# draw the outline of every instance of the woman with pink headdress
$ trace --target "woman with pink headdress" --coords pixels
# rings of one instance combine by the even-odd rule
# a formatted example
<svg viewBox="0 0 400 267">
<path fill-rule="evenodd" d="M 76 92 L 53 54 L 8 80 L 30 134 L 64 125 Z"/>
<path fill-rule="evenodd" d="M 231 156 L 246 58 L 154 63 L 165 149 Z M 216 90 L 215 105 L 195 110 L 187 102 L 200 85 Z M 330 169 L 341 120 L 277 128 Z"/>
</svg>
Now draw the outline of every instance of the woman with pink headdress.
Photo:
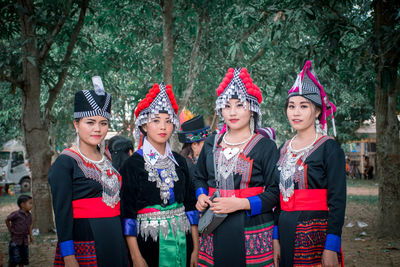
<svg viewBox="0 0 400 267">
<path fill-rule="evenodd" d="M 274 142 L 256 131 L 260 124 L 261 118 L 260 104 L 262 100 L 261 91 L 253 82 L 245 68 L 230 68 L 217 90 L 216 110 L 225 122 L 225 126 L 220 133 L 209 136 L 206 140 L 197 162 L 197 169 L 194 176 L 197 200 L 196 208 L 203 213 L 209 207 L 215 214 L 227 214 L 226 218 L 212 231 L 204 231 L 200 238 L 199 266 L 272 266 L 273 262 L 272 240 L 273 226 L 273 208 L 279 200 L 278 173 L 276 169 L 276 163 L 278 159 L 278 151 Z M 216 190 L 220 191 L 220 196 L 210 200 Z M 198 227 L 201 231 L 201 220 Z"/>
<path fill-rule="evenodd" d="M 333 115 L 337 108 L 329 101 L 325 92 L 319 82 L 313 69 L 311 62 L 307 61 L 303 69 L 289 93 L 286 103 L 286 113 L 291 126 L 296 131 L 296 135 L 285 143 L 280 149 L 280 158 L 277 165 L 280 172 L 280 206 L 276 210 L 274 233 L 274 261 L 276 266 L 343 266 L 341 247 L 341 235 L 345 212 L 346 200 L 346 181 L 344 152 L 333 138 L 327 135 L 327 116 L 331 117 L 333 125 L 333 131 L 336 136 Z"/>
</svg>

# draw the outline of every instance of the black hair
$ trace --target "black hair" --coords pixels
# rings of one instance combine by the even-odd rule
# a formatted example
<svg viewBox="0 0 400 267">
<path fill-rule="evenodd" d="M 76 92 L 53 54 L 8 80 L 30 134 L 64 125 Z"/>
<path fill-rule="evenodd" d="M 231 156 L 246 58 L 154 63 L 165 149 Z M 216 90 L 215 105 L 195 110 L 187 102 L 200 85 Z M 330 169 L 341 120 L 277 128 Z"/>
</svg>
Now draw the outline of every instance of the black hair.
<svg viewBox="0 0 400 267">
<path fill-rule="evenodd" d="M 129 159 L 129 153 L 130 149 L 133 153 L 133 142 L 130 140 L 122 136 L 114 136 L 109 140 L 108 147 L 112 157 L 112 163 L 115 169 L 119 170 L 123 163 L 128 157 Z"/>
<path fill-rule="evenodd" d="M 23 203 L 27 203 L 26 202 L 32 199 L 32 197 L 28 195 L 20 195 L 17 200 L 17 205 L 18 203 L 19 208 L 21 208 L 21 204 Z"/>
<path fill-rule="evenodd" d="M 306 98 L 305 99 L 307 100 L 314 106 L 315 110 L 319 110 L 320 112 L 319 117 L 318 115 L 318 120 L 321 121 L 322 115 L 322 107 L 314 102 Z M 287 112 L 289 101 L 290 98 L 287 98 L 285 104 L 285 114 L 287 114 Z"/>
<path fill-rule="evenodd" d="M 193 157 L 193 151 L 192 146 L 191 148 L 192 143 L 184 143 L 184 144 L 180 153 L 182 156 L 187 157 Z"/>
</svg>

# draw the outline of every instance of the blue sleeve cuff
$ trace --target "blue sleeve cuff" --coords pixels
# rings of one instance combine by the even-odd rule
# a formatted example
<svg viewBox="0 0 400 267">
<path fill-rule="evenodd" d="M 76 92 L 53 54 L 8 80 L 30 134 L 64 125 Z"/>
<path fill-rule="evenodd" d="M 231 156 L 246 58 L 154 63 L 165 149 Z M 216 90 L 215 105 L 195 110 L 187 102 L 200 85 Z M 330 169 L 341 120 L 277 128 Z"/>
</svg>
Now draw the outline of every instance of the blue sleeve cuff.
<svg viewBox="0 0 400 267">
<path fill-rule="evenodd" d="M 71 255 L 75 255 L 75 250 L 73 240 L 70 240 L 66 241 L 59 243 L 60 252 L 62 257 L 68 256 Z"/>
<path fill-rule="evenodd" d="M 341 250 L 341 239 L 339 236 L 332 234 L 327 234 L 326 239 L 325 245 L 325 249 L 338 252 L 339 254 Z"/>
<path fill-rule="evenodd" d="M 197 199 L 199 195 L 204 194 L 208 195 L 208 190 L 204 189 L 206 188 L 201 187 L 197 189 L 196 192 L 196 199 Z"/>
<path fill-rule="evenodd" d="M 250 216 L 252 216 L 256 215 L 261 214 L 261 210 L 262 206 L 261 199 L 257 196 L 247 197 L 248 201 L 249 199 L 251 209 L 250 214 Z"/>
<path fill-rule="evenodd" d="M 273 239 L 278 239 L 279 241 L 279 233 L 278 226 L 276 225 L 274 225 L 273 230 Z"/>
<path fill-rule="evenodd" d="M 137 236 L 137 220 L 136 220 L 129 218 L 124 218 L 122 219 L 122 223 L 123 231 L 125 236 Z"/>
<path fill-rule="evenodd" d="M 198 225 L 199 219 L 199 212 L 197 210 L 194 210 L 186 212 L 186 214 L 191 225 Z"/>
</svg>

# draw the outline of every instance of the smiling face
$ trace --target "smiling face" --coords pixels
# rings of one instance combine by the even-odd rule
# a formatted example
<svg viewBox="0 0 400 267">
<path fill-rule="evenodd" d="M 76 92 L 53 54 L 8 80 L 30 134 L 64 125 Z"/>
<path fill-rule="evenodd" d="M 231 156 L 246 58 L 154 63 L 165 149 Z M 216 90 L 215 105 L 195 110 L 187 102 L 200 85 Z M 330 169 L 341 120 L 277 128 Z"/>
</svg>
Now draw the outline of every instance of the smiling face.
<svg viewBox="0 0 400 267">
<path fill-rule="evenodd" d="M 109 123 L 107 119 L 101 116 L 95 116 L 91 117 L 87 117 L 83 118 L 78 121 L 74 121 L 74 125 L 76 130 L 79 134 L 80 142 L 84 142 L 87 146 L 96 146 L 101 143 L 106 136 L 109 128 Z"/>
<path fill-rule="evenodd" d="M 227 126 L 232 130 L 240 130 L 246 127 L 249 128 L 251 113 L 249 109 L 248 110 L 249 104 L 247 101 L 246 107 L 247 108 L 245 108 L 243 103 L 238 99 L 230 99 L 222 110 L 222 115 Z"/>
<path fill-rule="evenodd" d="M 301 96 L 294 96 L 289 98 L 287 107 L 286 111 L 289 122 L 293 129 L 297 131 L 304 131 L 310 129 L 310 127 L 314 127 L 315 121 L 318 117 L 320 113 L 320 111 L 315 105 L 305 98 Z"/>
<path fill-rule="evenodd" d="M 147 138 L 150 143 L 154 145 L 152 146 L 159 145 L 163 145 L 168 141 L 172 134 L 174 127 L 174 126 L 171 119 L 170 120 L 170 115 L 166 113 L 158 113 L 160 114 L 156 114 L 154 118 L 150 120 L 147 124 L 142 125 L 142 129 L 147 133 Z"/>
</svg>

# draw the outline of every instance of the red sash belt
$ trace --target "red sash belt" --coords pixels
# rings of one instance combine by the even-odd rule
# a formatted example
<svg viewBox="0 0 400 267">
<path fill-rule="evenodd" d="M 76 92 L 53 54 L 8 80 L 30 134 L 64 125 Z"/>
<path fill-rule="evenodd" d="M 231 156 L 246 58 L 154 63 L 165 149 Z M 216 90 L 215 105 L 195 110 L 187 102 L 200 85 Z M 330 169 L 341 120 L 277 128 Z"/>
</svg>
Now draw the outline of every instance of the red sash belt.
<svg viewBox="0 0 400 267">
<path fill-rule="evenodd" d="M 235 195 L 235 197 L 240 198 L 245 198 L 257 195 L 263 192 L 265 188 L 261 187 L 251 187 L 249 188 L 240 189 L 230 190 L 220 190 L 222 196 L 231 196 Z M 209 187 L 209 196 L 211 196 L 216 190 L 216 188 Z"/>
<path fill-rule="evenodd" d="M 280 195 L 280 199 L 281 209 L 285 211 L 297 211 L 324 210 L 328 211 L 327 198 L 327 189 L 303 189 L 301 190 L 294 190 L 294 194 L 290 197 L 288 202 L 283 201 L 282 195 Z"/>
<path fill-rule="evenodd" d="M 120 202 L 113 208 L 107 205 L 103 202 L 101 197 L 96 198 L 92 198 L 80 199 L 72 201 L 73 211 L 73 218 L 100 218 L 115 217 L 120 215 Z"/>
</svg>

